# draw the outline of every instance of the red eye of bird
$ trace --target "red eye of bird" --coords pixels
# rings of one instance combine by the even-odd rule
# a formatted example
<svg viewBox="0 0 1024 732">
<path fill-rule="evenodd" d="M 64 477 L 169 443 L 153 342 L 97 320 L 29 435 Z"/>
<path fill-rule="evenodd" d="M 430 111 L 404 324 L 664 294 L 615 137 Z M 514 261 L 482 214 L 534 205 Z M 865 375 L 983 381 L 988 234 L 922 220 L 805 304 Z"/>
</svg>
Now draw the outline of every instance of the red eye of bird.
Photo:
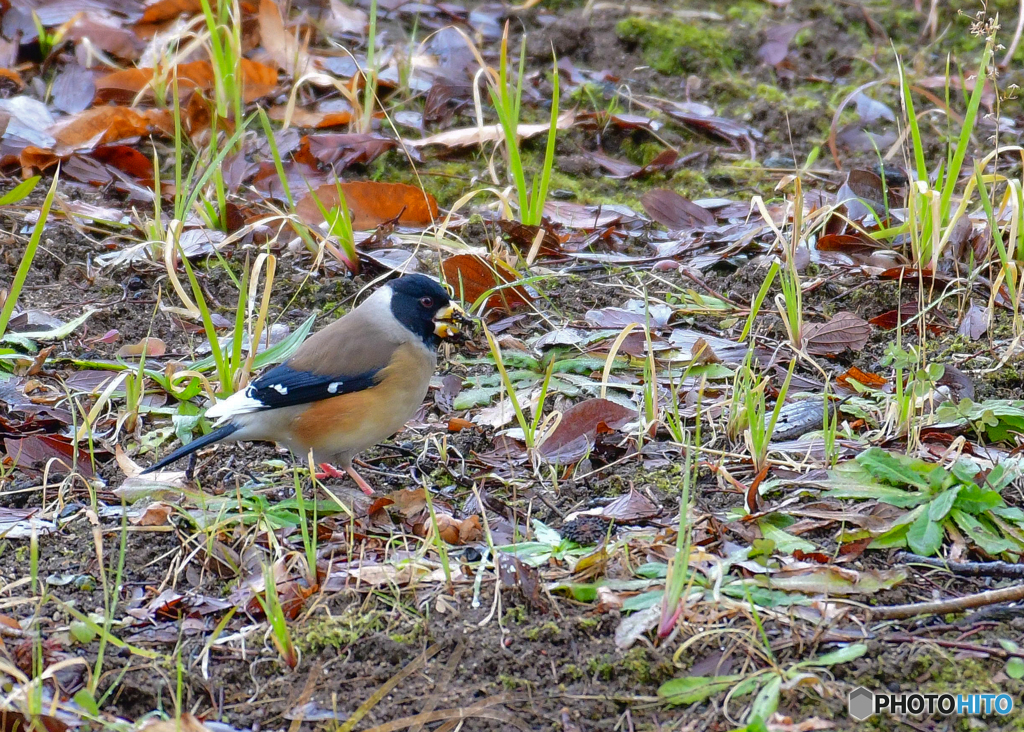
<svg viewBox="0 0 1024 732">
<path fill-rule="evenodd" d="M 425 308 L 430 308 L 433 306 L 434 302 L 432 298 L 428 296 L 429 297 L 422 297 L 419 302 Z"/>
</svg>

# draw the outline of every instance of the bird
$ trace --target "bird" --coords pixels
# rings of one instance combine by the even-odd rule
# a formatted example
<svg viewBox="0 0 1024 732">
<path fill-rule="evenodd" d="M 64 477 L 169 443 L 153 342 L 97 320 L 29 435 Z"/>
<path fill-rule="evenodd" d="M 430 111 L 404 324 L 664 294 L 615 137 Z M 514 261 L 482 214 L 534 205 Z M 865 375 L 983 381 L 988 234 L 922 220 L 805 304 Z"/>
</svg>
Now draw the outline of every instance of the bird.
<svg viewBox="0 0 1024 732">
<path fill-rule="evenodd" d="M 437 350 L 441 341 L 458 337 L 469 319 L 440 283 L 424 275 L 412 274 L 399 277 L 379 288 L 357 307 L 304 341 L 290 358 L 260 375 L 245 388 L 207 409 L 205 417 L 217 420 L 212 431 L 173 452 L 142 472 L 154 472 L 212 443 L 231 441 L 273 441 L 304 457 L 312 450 L 315 461 L 324 469 L 331 463 L 339 464 L 365 494 L 374 495 L 373 488 L 352 468 L 352 460 L 358 453 L 398 432 L 422 405 L 437 365 Z M 327 473 L 338 478 L 344 474 L 332 468 Z"/>
</svg>

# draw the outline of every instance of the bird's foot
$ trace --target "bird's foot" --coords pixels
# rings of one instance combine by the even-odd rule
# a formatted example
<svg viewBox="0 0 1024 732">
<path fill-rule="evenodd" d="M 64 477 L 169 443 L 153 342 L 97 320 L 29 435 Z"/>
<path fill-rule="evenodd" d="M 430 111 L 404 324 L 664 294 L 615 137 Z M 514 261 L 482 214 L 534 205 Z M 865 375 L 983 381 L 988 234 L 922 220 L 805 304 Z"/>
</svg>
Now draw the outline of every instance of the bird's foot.
<svg viewBox="0 0 1024 732">
<path fill-rule="evenodd" d="M 351 467 L 346 468 L 345 472 L 340 471 L 327 463 L 321 463 L 319 466 L 323 472 L 316 473 L 315 476 L 319 481 L 328 478 L 343 478 L 347 473 L 357 485 L 366 495 L 371 496 L 375 494 L 374 489 Z"/>
<path fill-rule="evenodd" d="M 346 473 L 337 469 L 328 463 L 320 463 L 318 467 L 323 471 L 315 473 L 316 480 L 323 480 L 329 478 L 341 478 L 345 477 Z"/>
</svg>

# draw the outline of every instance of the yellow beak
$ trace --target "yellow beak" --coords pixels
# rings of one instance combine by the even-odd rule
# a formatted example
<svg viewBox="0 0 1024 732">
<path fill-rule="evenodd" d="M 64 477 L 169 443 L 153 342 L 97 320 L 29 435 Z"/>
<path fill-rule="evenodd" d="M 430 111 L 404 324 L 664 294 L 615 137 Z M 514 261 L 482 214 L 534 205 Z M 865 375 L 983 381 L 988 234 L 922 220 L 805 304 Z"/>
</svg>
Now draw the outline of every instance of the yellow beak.
<svg viewBox="0 0 1024 732">
<path fill-rule="evenodd" d="M 439 310 L 436 314 L 433 321 L 435 325 L 434 334 L 443 339 L 454 337 L 460 335 L 462 326 L 468 322 L 468 318 L 462 308 L 454 303 L 449 303 L 449 305 Z"/>
</svg>

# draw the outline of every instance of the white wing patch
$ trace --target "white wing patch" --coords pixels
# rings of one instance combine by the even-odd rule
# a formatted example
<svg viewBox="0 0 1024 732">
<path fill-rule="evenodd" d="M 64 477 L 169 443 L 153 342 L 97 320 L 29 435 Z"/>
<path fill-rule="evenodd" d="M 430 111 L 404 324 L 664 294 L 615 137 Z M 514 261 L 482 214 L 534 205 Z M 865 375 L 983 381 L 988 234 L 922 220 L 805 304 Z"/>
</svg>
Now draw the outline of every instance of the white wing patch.
<svg viewBox="0 0 1024 732">
<path fill-rule="evenodd" d="M 219 401 L 207 410 L 205 416 L 211 419 L 216 419 L 220 422 L 226 421 L 235 416 L 251 413 L 266 408 L 265 404 L 253 396 L 255 390 L 250 386 L 243 391 L 237 392 L 226 399 Z M 283 394 L 287 393 L 287 389 L 281 385 L 275 385 L 270 387 Z"/>
<path fill-rule="evenodd" d="M 328 385 L 327 389 L 330 394 L 336 394 L 341 387 L 343 386 L 344 382 L 342 381 L 336 381 L 338 382 L 333 382 Z"/>
</svg>

